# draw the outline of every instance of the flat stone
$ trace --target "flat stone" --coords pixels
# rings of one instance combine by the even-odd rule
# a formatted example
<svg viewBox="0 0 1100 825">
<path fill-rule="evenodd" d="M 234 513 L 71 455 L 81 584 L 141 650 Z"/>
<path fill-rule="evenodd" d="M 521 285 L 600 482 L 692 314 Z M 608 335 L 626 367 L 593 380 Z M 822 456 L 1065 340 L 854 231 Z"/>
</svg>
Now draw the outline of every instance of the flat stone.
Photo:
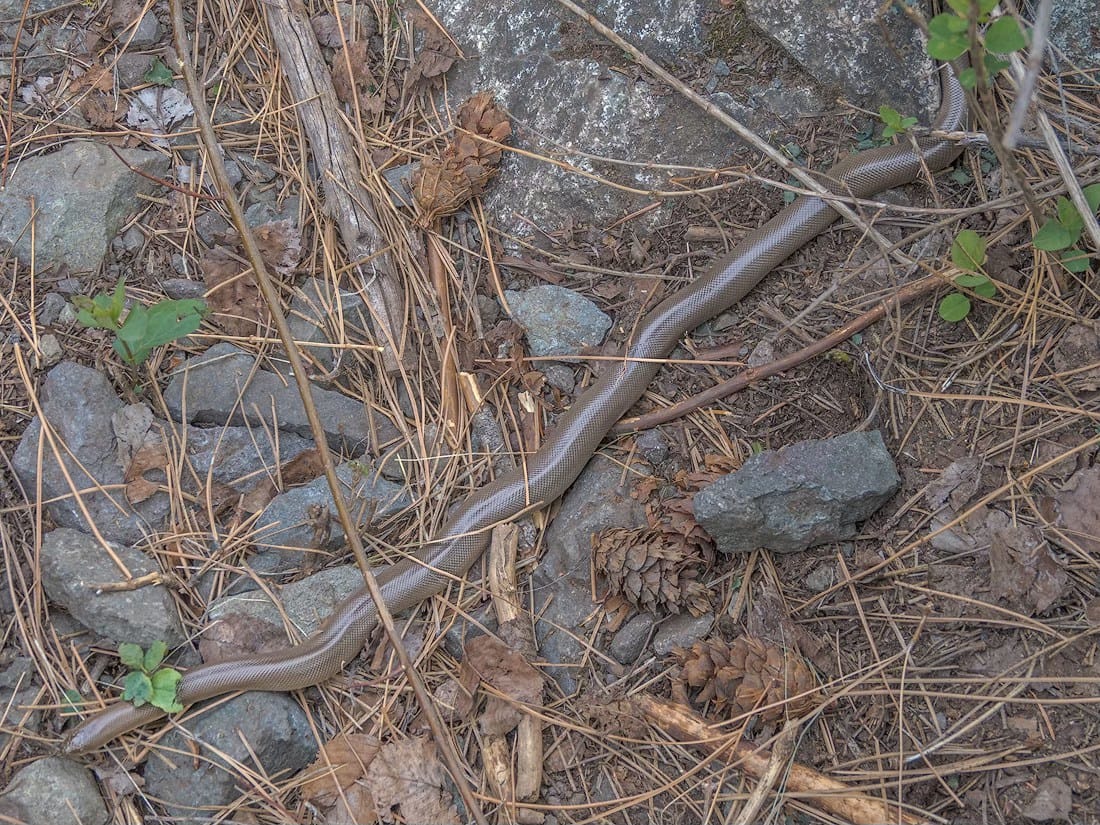
<svg viewBox="0 0 1100 825">
<path fill-rule="evenodd" d="M 102 585 L 126 582 L 126 577 L 113 560 L 110 553 L 93 537 L 69 528 L 58 528 L 45 535 L 42 540 L 40 567 L 44 587 L 50 599 L 64 608 L 83 625 L 115 643 L 132 642 L 146 647 L 156 641 L 163 641 L 171 647 L 181 644 L 185 639 L 171 595 L 163 585 L 149 585 L 127 590 L 102 592 Z M 152 560 L 133 548 L 112 544 L 110 549 L 135 578 L 160 570 Z"/>
<path fill-rule="evenodd" d="M 91 772 L 74 761 L 58 757 L 44 757 L 31 762 L 20 769 L 0 795 L 0 814 L 27 825 L 103 825 L 109 821 L 107 810 Z"/>
<path fill-rule="evenodd" d="M 36 209 L 33 253 L 38 268 L 47 264 L 64 265 L 75 271 L 96 271 L 102 263 L 110 244 L 126 217 L 140 209 L 139 193 L 152 193 L 158 185 L 128 168 L 126 164 L 155 178 L 164 176 L 168 167 L 167 158 L 157 153 L 144 150 L 111 148 L 91 141 L 68 141 L 57 153 L 25 159 L 13 167 L 13 173 L 0 197 L 0 242 L 11 248 L 21 261 L 29 263 L 31 258 L 30 205 L 33 199 Z"/>
<path fill-rule="evenodd" d="M 172 822 L 181 825 L 206 825 L 240 795 L 239 763 L 273 781 L 280 781 L 297 773 L 316 758 L 318 746 L 307 716 L 297 701 L 283 693 L 249 692 L 212 707 L 202 714 L 182 722 L 185 728 L 171 730 L 151 753 L 145 767 L 146 793 L 162 802 Z"/>
<path fill-rule="evenodd" d="M 177 420 L 195 424 L 278 425 L 279 429 L 308 437 L 312 434 L 296 384 L 275 372 L 255 368 L 256 358 L 229 343 L 218 343 L 198 357 L 190 359 L 171 380 L 164 393 L 168 411 Z M 400 438 L 397 429 L 385 416 L 340 393 L 314 387 L 312 396 L 332 447 L 355 455 L 365 449 L 374 452 Z"/>
<path fill-rule="evenodd" d="M 576 292 L 554 285 L 544 285 L 519 292 L 506 290 L 505 297 L 511 308 L 514 319 L 524 328 L 531 354 L 538 357 L 575 355 L 585 347 L 599 346 L 611 325 L 611 319 L 592 302 Z"/>
<path fill-rule="evenodd" d="M 697 520 L 716 541 L 719 549 L 726 553 L 749 552 L 760 547 L 779 552 L 796 552 L 821 544 L 852 538 L 859 523 L 867 519 L 899 489 L 901 480 L 878 431 L 849 433 L 829 439 L 798 442 L 777 451 L 765 451 L 749 458 L 739 470 L 720 479 L 695 495 L 694 509 Z"/>
</svg>

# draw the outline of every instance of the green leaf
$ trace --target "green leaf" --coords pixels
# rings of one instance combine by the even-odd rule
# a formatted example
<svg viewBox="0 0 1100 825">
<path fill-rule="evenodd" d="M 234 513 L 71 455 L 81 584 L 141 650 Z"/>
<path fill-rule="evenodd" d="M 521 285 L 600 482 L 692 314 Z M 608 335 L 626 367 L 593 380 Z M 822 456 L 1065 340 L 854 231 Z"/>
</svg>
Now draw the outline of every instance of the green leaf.
<svg viewBox="0 0 1100 825">
<path fill-rule="evenodd" d="M 966 274 L 955 277 L 954 284 L 962 288 L 972 289 L 983 283 L 986 283 L 990 280 L 985 275 L 979 274 Z"/>
<path fill-rule="evenodd" d="M 1100 182 L 1083 188 L 1083 192 L 1085 199 L 1091 209 L 1095 214 L 1100 208 Z"/>
<path fill-rule="evenodd" d="M 167 646 L 165 642 L 158 640 L 150 645 L 143 658 L 142 669 L 147 673 L 153 673 L 162 662 L 167 652 Z"/>
<path fill-rule="evenodd" d="M 122 699 L 132 702 L 135 707 L 140 707 L 149 702 L 153 695 L 153 687 L 150 677 L 138 670 L 129 674 L 124 681 L 124 691 L 122 695 Z"/>
<path fill-rule="evenodd" d="M 147 313 L 148 318 L 147 327 L 143 344 L 151 349 L 190 334 L 199 328 L 206 313 L 206 305 L 200 300 L 186 299 L 184 300 L 166 300 L 149 307 Z"/>
<path fill-rule="evenodd" d="M 990 279 L 986 278 L 982 283 L 976 284 L 973 288 L 974 293 L 982 297 L 988 299 L 993 298 L 997 293 L 997 289 L 995 285 Z"/>
<path fill-rule="evenodd" d="M 184 707 L 177 701 L 178 685 L 182 677 L 180 672 L 172 668 L 162 668 L 155 673 L 151 680 L 152 689 L 151 704 L 170 713 L 182 711 Z"/>
<path fill-rule="evenodd" d="M 944 13 L 935 16 L 929 21 L 928 28 L 930 34 L 935 36 L 959 34 L 966 34 L 969 29 L 969 24 L 964 10 L 962 16 Z"/>
<path fill-rule="evenodd" d="M 954 323 L 961 321 L 970 313 L 971 308 L 971 304 L 968 298 L 964 295 L 960 293 L 951 293 L 943 298 L 940 303 L 938 309 L 938 313 L 943 320 Z"/>
<path fill-rule="evenodd" d="M 949 176 L 952 181 L 959 185 L 966 185 L 972 182 L 972 178 L 969 172 L 964 167 L 956 167 Z"/>
<path fill-rule="evenodd" d="M 977 85 L 977 74 L 975 69 L 971 67 L 967 67 L 958 73 L 958 78 L 961 85 L 967 89 L 974 89 Z"/>
<path fill-rule="evenodd" d="M 64 705 L 60 711 L 63 716 L 71 715 L 79 713 L 79 705 L 83 702 L 83 698 L 77 689 L 65 689 L 63 692 Z"/>
<path fill-rule="evenodd" d="M 1058 220 L 1067 231 L 1079 234 L 1083 229 L 1084 223 L 1082 218 L 1073 204 L 1068 198 L 1060 196 L 1057 200 L 1057 212 Z"/>
<path fill-rule="evenodd" d="M 164 86 L 171 86 L 173 79 L 173 73 L 160 58 L 157 58 L 144 76 L 144 80 L 148 83 Z"/>
<path fill-rule="evenodd" d="M 144 661 L 144 655 L 142 649 L 139 645 L 132 643 L 121 643 L 118 648 L 118 653 L 121 663 L 130 669 L 141 671 Z"/>
<path fill-rule="evenodd" d="M 948 0 L 948 6 L 965 18 L 969 16 L 970 10 L 970 0 Z M 996 7 L 998 0 L 979 0 L 978 7 L 979 15 L 984 18 Z"/>
<path fill-rule="evenodd" d="M 983 60 L 988 74 L 993 75 L 1004 69 L 1008 68 L 1010 63 L 993 54 L 987 52 L 984 56 Z"/>
<path fill-rule="evenodd" d="M 1007 54 L 1023 48 L 1027 45 L 1027 40 L 1019 24 L 1015 18 L 1006 15 L 997 19 L 990 25 L 985 34 L 985 46 L 989 51 L 1000 54 Z"/>
<path fill-rule="evenodd" d="M 1091 263 L 1088 254 L 1079 249 L 1073 248 L 1060 255 L 1060 263 L 1071 273 L 1078 274 L 1087 271 L 1090 267 Z"/>
<path fill-rule="evenodd" d="M 1065 249 L 1073 245 L 1079 236 L 1069 232 L 1059 221 L 1051 219 L 1047 221 L 1034 236 L 1032 242 L 1036 249 L 1047 251 L 1055 251 Z"/>
<path fill-rule="evenodd" d="M 951 257 L 954 264 L 960 269 L 972 272 L 980 269 L 986 260 L 986 241 L 973 230 L 964 230 L 959 233 L 951 247 Z"/>
<path fill-rule="evenodd" d="M 941 14 L 932 18 L 929 24 L 929 34 L 926 50 L 931 57 L 940 60 L 953 60 L 963 54 L 969 47 L 967 20 L 951 14 Z"/>
</svg>

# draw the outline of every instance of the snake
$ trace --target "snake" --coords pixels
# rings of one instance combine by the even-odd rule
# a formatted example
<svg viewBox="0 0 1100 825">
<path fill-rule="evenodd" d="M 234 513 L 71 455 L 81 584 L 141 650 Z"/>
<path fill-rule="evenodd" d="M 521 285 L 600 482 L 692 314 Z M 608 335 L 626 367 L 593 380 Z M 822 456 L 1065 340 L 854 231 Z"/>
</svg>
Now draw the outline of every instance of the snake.
<svg viewBox="0 0 1100 825">
<path fill-rule="evenodd" d="M 490 529 L 536 506 L 553 502 L 572 485 L 615 423 L 640 399 L 661 366 L 685 334 L 739 302 L 772 270 L 834 223 L 839 216 L 826 198 L 804 193 L 764 224 L 746 234 L 729 252 L 715 260 L 702 275 L 661 301 L 638 325 L 622 359 L 614 359 L 547 432 L 540 447 L 518 466 L 471 493 L 441 527 L 437 536 L 398 562 L 381 568 L 375 575 L 383 598 L 391 613 L 402 612 L 443 591 L 449 583 L 463 577 L 488 546 Z M 341 603 L 316 634 L 293 646 L 188 669 L 178 686 L 177 702 L 187 706 L 228 693 L 251 690 L 292 691 L 319 684 L 336 675 L 363 650 L 378 622 L 377 607 L 364 586 Z M 948 166 L 962 151 L 958 142 L 943 134 L 965 128 L 968 113 L 965 96 L 952 68 L 940 66 L 941 103 L 929 134 L 904 134 L 899 142 L 849 155 L 815 178 L 835 197 L 864 199 Z M 61 752 L 77 755 L 98 749 L 117 737 L 166 715 L 160 708 L 119 701 L 84 720 L 62 743 Z"/>
</svg>

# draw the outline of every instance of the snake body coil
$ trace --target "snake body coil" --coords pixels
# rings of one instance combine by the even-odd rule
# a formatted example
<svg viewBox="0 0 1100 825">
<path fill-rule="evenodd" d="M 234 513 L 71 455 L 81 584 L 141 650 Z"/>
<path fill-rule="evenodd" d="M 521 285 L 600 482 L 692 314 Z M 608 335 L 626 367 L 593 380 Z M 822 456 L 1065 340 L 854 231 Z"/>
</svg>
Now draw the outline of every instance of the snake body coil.
<svg viewBox="0 0 1100 825">
<path fill-rule="evenodd" d="M 572 406 L 550 431 L 541 448 L 520 469 L 499 478 L 470 495 L 433 541 L 411 558 L 379 571 L 376 575 L 387 606 L 396 614 L 443 590 L 449 581 L 463 576 L 487 546 L 489 527 L 511 518 L 533 503 L 555 501 L 573 483 L 610 429 L 642 395 L 660 366 L 684 334 L 738 302 L 770 271 L 833 223 L 838 215 L 823 199 L 802 195 L 763 226 L 749 233 L 731 252 L 713 264 L 704 275 L 666 299 L 642 320 L 625 360 L 603 374 Z M 339 606 L 318 634 L 296 646 L 235 660 L 197 667 L 186 673 L 179 685 L 179 702 L 188 705 L 230 692 L 247 690 L 290 691 L 321 683 L 340 672 L 363 648 L 377 622 L 377 609 L 364 587 Z M 953 141 L 927 137 L 848 156 L 821 177 L 821 183 L 834 194 L 862 198 L 916 180 L 924 168 L 933 171 L 946 167 L 961 151 Z M 120 702 L 82 723 L 63 746 L 66 753 L 81 753 L 98 748 L 118 736 L 165 714 L 158 708 Z M 951 132 L 965 126 L 966 101 L 951 69 L 941 69 L 942 103 L 933 128 Z"/>
</svg>

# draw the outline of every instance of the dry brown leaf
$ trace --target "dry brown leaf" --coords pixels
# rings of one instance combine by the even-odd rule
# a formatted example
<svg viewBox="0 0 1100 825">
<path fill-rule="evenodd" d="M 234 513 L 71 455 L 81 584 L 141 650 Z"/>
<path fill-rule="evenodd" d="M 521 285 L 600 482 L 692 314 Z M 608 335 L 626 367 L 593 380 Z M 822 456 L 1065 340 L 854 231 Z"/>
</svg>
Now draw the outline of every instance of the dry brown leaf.
<svg viewBox="0 0 1100 825">
<path fill-rule="evenodd" d="M 169 464 L 169 459 L 164 446 L 158 438 L 152 443 L 146 443 L 135 453 L 124 475 L 126 497 L 130 503 L 135 504 L 146 500 L 156 493 L 162 486 L 162 482 L 146 479 L 145 473 L 155 470 L 165 471 Z"/>
<path fill-rule="evenodd" d="M 483 681 L 505 696 L 523 704 L 540 704 L 542 699 L 543 680 L 539 671 L 531 665 L 523 655 L 492 636 L 484 635 L 472 639 L 465 645 L 465 660 Z"/>
<path fill-rule="evenodd" d="M 285 646 L 287 637 L 282 627 L 247 614 L 239 613 L 229 613 L 207 627 L 199 642 L 199 652 L 205 664 L 210 664 Z"/>
<path fill-rule="evenodd" d="M 284 489 L 307 483 L 323 475 L 324 466 L 319 448 L 314 447 L 299 454 L 282 465 L 278 474 Z M 241 500 L 241 508 L 244 512 L 251 513 L 259 512 L 280 492 L 271 477 L 265 475 L 246 491 Z"/>
<path fill-rule="evenodd" d="M 1037 527 L 1005 526 L 991 529 L 989 557 L 991 572 L 991 590 L 994 597 L 1003 599 L 1016 609 L 1031 615 L 1044 612 L 1062 596 L 1069 581 L 1068 574 L 1060 562 L 1053 556 L 1047 543 Z"/>
<path fill-rule="evenodd" d="M 1040 781 L 1030 802 L 1020 811 L 1023 816 L 1034 821 L 1052 821 L 1069 820 L 1072 812 L 1072 790 L 1066 782 L 1058 777 L 1049 777 Z"/>
<path fill-rule="evenodd" d="M 1041 510 L 1048 521 L 1054 522 L 1075 546 L 1086 553 L 1100 555 L 1100 466 L 1079 470 L 1071 477 L 1063 489 L 1050 499 L 1042 502 Z"/>
<path fill-rule="evenodd" d="M 211 320 L 228 334 L 244 337 L 252 335 L 268 324 L 270 316 L 259 289 L 246 265 L 224 247 L 215 246 L 200 258 L 199 263 L 207 288 L 207 304 L 212 313 Z"/>
<path fill-rule="evenodd" d="M 435 745 L 427 739 L 415 738 L 390 742 L 382 746 L 367 768 L 364 782 L 374 799 L 377 813 L 384 823 L 398 821 L 395 810 L 399 811 L 401 821 L 408 823 L 437 823 L 441 825 L 458 825 L 459 819 L 450 794 L 444 790 L 448 783 L 447 774 L 437 755 Z"/>
<path fill-rule="evenodd" d="M 423 33 L 422 47 L 415 56 L 407 77 L 407 82 L 412 85 L 420 84 L 425 87 L 430 87 L 434 81 L 449 70 L 459 55 L 452 41 L 435 23 L 428 15 L 419 12 L 415 12 L 409 16 L 419 32 Z"/>
<path fill-rule="evenodd" d="M 340 734 L 323 745 L 317 758 L 307 771 L 314 776 L 302 784 L 300 790 L 303 799 L 318 808 L 326 825 L 354 825 L 359 822 L 368 825 L 378 820 L 375 804 L 365 780 L 368 767 L 379 751 L 380 745 L 375 737 L 362 734 Z"/>
</svg>

